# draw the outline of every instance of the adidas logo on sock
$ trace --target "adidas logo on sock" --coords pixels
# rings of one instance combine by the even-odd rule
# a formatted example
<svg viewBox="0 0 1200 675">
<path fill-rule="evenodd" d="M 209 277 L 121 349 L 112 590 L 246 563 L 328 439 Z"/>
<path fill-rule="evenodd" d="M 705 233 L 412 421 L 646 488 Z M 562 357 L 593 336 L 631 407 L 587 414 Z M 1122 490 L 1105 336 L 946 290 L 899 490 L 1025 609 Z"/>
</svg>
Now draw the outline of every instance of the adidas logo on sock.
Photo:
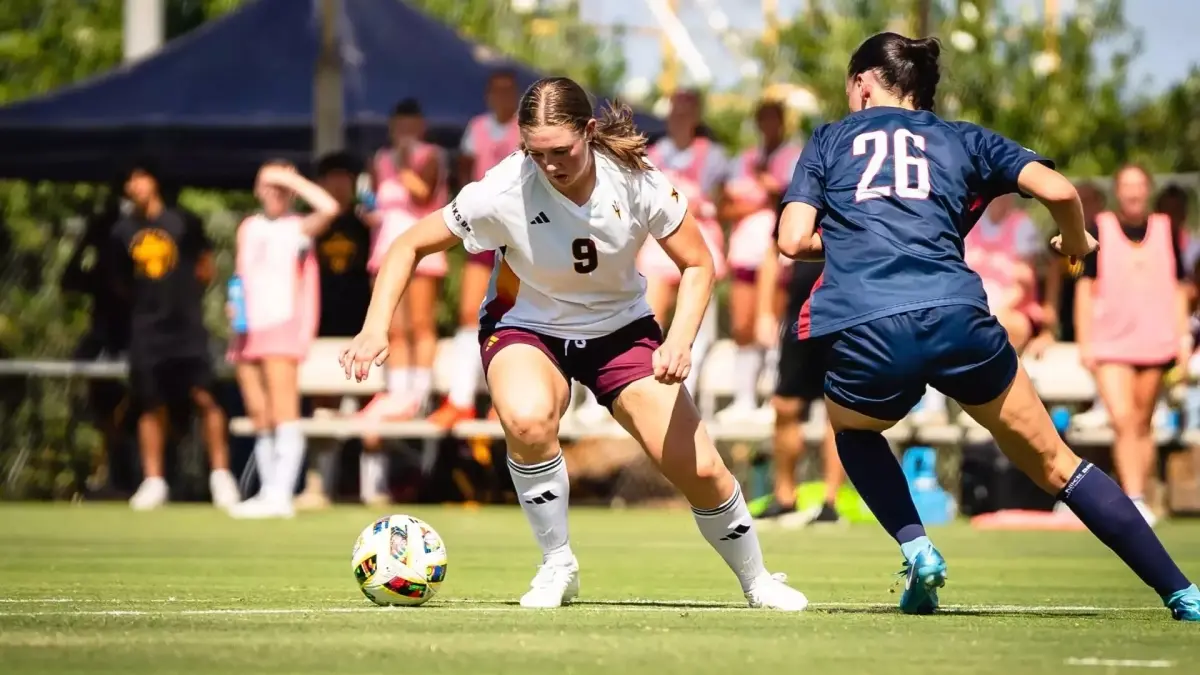
<svg viewBox="0 0 1200 675">
<path fill-rule="evenodd" d="M 746 524 L 741 524 L 731 529 L 731 530 L 728 534 L 720 539 L 722 541 L 731 541 L 739 539 L 751 530 L 751 526 Z"/>
<path fill-rule="evenodd" d="M 539 212 L 537 216 L 532 220 L 530 222 L 531 225 L 538 224 L 546 224 L 550 223 L 550 219 L 546 215 L 544 212 Z"/>
<path fill-rule="evenodd" d="M 544 491 L 541 495 L 533 497 L 532 499 L 525 500 L 526 503 L 542 505 L 555 500 L 559 497 L 551 491 Z"/>
</svg>

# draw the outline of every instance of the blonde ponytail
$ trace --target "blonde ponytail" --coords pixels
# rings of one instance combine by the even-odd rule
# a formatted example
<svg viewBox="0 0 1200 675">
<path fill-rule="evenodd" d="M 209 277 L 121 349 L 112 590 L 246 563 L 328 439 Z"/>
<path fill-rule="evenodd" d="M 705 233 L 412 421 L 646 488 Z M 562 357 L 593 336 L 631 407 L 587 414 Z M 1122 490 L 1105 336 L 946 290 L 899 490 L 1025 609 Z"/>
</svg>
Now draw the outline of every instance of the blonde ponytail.
<svg viewBox="0 0 1200 675">
<path fill-rule="evenodd" d="M 636 127 L 631 109 L 626 105 L 609 103 L 600 116 L 591 142 L 594 147 L 628 169 L 641 171 L 648 170 L 650 166 L 647 156 L 648 139 Z"/>
</svg>

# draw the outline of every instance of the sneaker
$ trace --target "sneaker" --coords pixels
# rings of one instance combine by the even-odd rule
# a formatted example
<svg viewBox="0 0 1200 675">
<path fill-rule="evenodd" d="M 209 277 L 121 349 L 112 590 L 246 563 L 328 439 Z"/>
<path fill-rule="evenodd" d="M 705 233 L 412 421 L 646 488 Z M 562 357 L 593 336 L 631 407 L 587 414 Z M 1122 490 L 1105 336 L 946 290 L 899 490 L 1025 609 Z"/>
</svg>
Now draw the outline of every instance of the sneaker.
<svg viewBox="0 0 1200 675">
<path fill-rule="evenodd" d="M 458 407 L 446 399 L 443 404 L 428 417 L 427 420 L 441 429 L 448 431 L 461 422 L 470 421 L 475 419 L 475 412 L 473 408 Z"/>
<path fill-rule="evenodd" d="M 230 516 L 236 519 L 256 520 L 263 519 L 289 519 L 295 516 L 291 498 L 279 499 L 258 495 L 252 498 L 234 505 L 229 511 Z"/>
<path fill-rule="evenodd" d="M 568 603 L 578 597 L 580 589 L 579 578 L 579 568 L 576 557 L 559 562 L 547 562 L 538 567 L 537 573 L 530 584 L 530 590 L 521 597 L 520 606 L 528 608 L 556 608 Z"/>
<path fill-rule="evenodd" d="M 298 512 L 317 511 L 329 509 L 331 506 L 331 501 L 328 496 L 321 492 L 307 491 L 307 490 L 293 498 L 293 509 Z"/>
<path fill-rule="evenodd" d="M 802 592 L 787 585 L 787 575 L 783 573 L 777 573 L 757 581 L 745 595 L 750 607 L 773 609 L 785 611 L 804 611 L 808 605 L 808 599 Z"/>
<path fill-rule="evenodd" d="M 714 418 L 718 424 L 728 426 L 735 426 L 755 423 L 762 415 L 760 408 L 753 403 L 735 400 L 733 403 L 715 413 Z"/>
<path fill-rule="evenodd" d="M 574 423 L 581 427 L 590 429 L 608 424 L 612 419 L 608 410 L 597 402 L 591 400 L 580 405 L 572 411 Z"/>
<path fill-rule="evenodd" d="M 371 421 L 404 421 L 413 419 L 418 413 L 420 409 L 420 404 L 414 396 L 385 392 L 381 392 L 373 397 L 371 401 L 358 413 L 359 418 Z"/>
<path fill-rule="evenodd" d="M 907 614 L 932 614 L 938 606 L 937 588 L 944 587 L 947 576 L 947 568 L 944 558 L 935 548 L 930 546 L 917 553 L 911 561 L 905 561 L 901 575 L 905 576 L 905 589 L 901 597 L 899 605 L 901 611 Z"/>
<path fill-rule="evenodd" d="M 775 498 L 772 498 L 768 505 L 759 515 L 755 517 L 758 520 L 769 520 L 778 519 L 784 516 L 797 513 L 795 502 L 789 505 L 784 505 Z"/>
<path fill-rule="evenodd" d="M 162 507 L 168 500 L 168 485 L 163 477 L 152 477 L 144 480 L 130 500 L 130 507 L 136 511 L 148 511 Z"/>
<path fill-rule="evenodd" d="M 209 482 L 210 492 L 214 506 L 226 511 L 240 502 L 242 498 L 238 485 L 232 474 L 226 469 L 211 471 Z"/>
<path fill-rule="evenodd" d="M 811 525 L 829 525 L 838 524 L 842 522 L 835 506 L 829 503 L 825 503 L 818 507 L 812 510 L 816 512 L 808 522 Z"/>
<path fill-rule="evenodd" d="M 1171 610 L 1172 616 L 1175 620 L 1193 622 L 1200 622 L 1200 591 L 1194 583 L 1186 589 L 1179 591 L 1164 599 L 1164 604 Z"/>
</svg>

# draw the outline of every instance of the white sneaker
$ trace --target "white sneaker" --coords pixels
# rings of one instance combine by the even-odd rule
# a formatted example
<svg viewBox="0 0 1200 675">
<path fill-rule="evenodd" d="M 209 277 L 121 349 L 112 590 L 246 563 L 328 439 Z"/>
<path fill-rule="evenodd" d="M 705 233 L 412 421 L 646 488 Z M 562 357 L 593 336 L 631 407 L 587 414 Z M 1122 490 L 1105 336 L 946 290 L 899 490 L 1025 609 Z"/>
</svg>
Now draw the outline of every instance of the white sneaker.
<svg viewBox="0 0 1200 675">
<path fill-rule="evenodd" d="M 1138 511 L 1150 526 L 1152 528 L 1156 526 L 1158 519 L 1157 515 L 1153 511 L 1145 502 L 1143 498 L 1138 497 L 1132 499 L 1133 502 Z"/>
<path fill-rule="evenodd" d="M 804 611 L 808 605 L 808 598 L 798 590 L 786 585 L 787 574 L 777 573 L 757 581 L 751 589 L 744 594 L 751 608 L 764 608 L 788 611 Z"/>
<path fill-rule="evenodd" d="M 607 424 L 613 419 L 606 408 L 593 400 L 589 400 L 573 410 L 573 421 L 576 425 L 587 428 L 591 428 Z"/>
<path fill-rule="evenodd" d="M 209 486 L 213 504 L 223 510 L 227 510 L 239 503 L 241 499 L 241 494 L 236 481 L 231 473 L 223 469 L 210 472 Z"/>
<path fill-rule="evenodd" d="M 230 516 L 236 519 L 256 520 L 261 519 L 289 519 L 294 517 L 294 508 L 291 499 L 275 499 L 260 494 L 247 500 L 234 505 L 228 511 Z"/>
<path fill-rule="evenodd" d="M 161 477 L 152 477 L 144 480 L 130 500 L 130 507 L 136 511 L 145 511 L 152 510 L 162 507 L 167 502 L 169 490 L 166 481 Z"/>
<path fill-rule="evenodd" d="M 531 589 L 520 598 L 520 606 L 528 608 L 556 608 L 568 603 L 578 597 L 580 588 L 579 579 L 579 568 L 577 560 L 572 556 L 569 560 L 558 562 L 548 562 L 540 566 L 537 573 L 529 585 Z"/>
<path fill-rule="evenodd" d="M 717 423 L 724 425 L 728 425 L 751 424 L 755 422 L 756 415 L 761 416 L 759 409 L 754 403 L 750 403 L 735 400 L 733 403 L 715 413 L 714 418 Z"/>
<path fill-rule="evenodd" d="M 1105 428 L 1109 426 L 1109 417 L 1106 409 L 1101 405 L 1097 405 L 1085 412 L 1075 415 L 1071 419 L 1071 427 L 1077 430 L 1093 430 Z"/>
</svg>

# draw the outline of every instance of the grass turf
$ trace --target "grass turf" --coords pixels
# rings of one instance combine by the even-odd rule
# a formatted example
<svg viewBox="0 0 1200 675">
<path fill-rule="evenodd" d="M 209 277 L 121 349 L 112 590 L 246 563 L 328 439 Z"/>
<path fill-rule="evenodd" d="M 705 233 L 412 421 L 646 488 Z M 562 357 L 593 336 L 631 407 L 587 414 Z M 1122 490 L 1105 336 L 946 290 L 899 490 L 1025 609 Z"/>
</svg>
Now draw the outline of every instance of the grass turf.
<svg viewBox="0 0 1200 675">
<path fill-rule="evenodd" d="M 931 617 L 907 617 L 894 610 L 900 555 L 877 526 L 797 531 L 763 530 L 761 537 L 771 571 L 785 571 L 814 604 L 809 612 L 792 615 L 746 609 L 733 576 L 700 538 L 687 511 L 575 510 L 571 531 L 582 568 L 582 602 L 557 611 L 524 610 L 514 604 L 532 576 L 537 558 L 531 536 L 517 508 L 393 507 L 429 521 L 445 537 L 450 555 L 448 579 L 437 599 L 418 609 L 383 609 L 369 605 L 355 587 L 348 557 L 358 531 L 382 513 L 347 507 L 286 522 L 234 522 L 206 506 L 174 506 L 157 513 L 137 514 L 120 505 L 0 505 L 0 672 L 10 675 L 29 673 L 320 673 L 409 672 L 425 674 L 646 673 L 820 672 L 912 674 L 1113 672 L 1119 667 L 1154 667 L 1156 672 L 1199 672 L 1200 626 L 1172 622 L 1159 600 L 1087 533 L 980 533 L 959 524 L 930 532 L 950 563 L 950 580 L 941 597 L 947 611 Z M 1163 524 L 1160 534 L 1187 574 L 1200 578 L 1200 522 Z"/>
</svg>

